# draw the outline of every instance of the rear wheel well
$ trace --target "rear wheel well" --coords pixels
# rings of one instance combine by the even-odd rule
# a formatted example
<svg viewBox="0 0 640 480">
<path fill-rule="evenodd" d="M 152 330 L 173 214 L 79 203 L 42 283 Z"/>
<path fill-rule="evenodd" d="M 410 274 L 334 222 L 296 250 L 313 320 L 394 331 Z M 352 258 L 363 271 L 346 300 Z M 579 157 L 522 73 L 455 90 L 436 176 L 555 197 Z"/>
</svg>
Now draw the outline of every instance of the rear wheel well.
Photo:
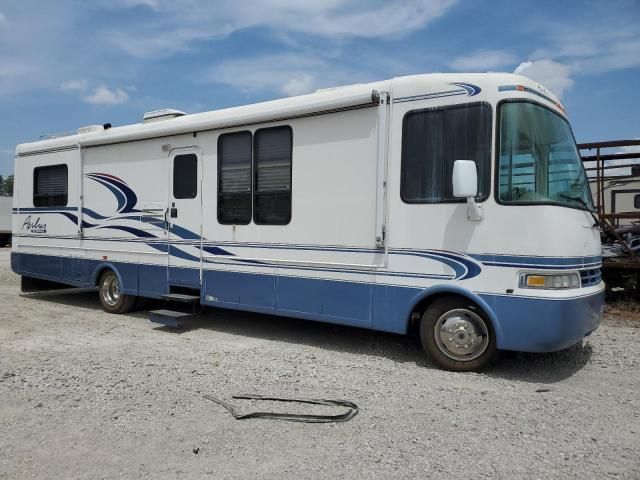
<svg viewBox="0 0 640 480">
<path fill-rule="evenodd" d="M 111 271 L 117 275 L 119 274 L 113 269 L 108 266 L 103 266 L 96 272 L 95 277 L 94 286 L 99 286 L 102 277 L 106 272 Z"/>
<path fill-rule="evenodd" d="M 123 288 L 122 279 L 116 270 L 108 265 L 106 265 L 97 272 L 97 277 L 98 295 L 103 308 L 108 313 L 120 314 L 129 312 L 133 309 L 136 303 L 137 296 L 124 293 Z"/>
</svg>

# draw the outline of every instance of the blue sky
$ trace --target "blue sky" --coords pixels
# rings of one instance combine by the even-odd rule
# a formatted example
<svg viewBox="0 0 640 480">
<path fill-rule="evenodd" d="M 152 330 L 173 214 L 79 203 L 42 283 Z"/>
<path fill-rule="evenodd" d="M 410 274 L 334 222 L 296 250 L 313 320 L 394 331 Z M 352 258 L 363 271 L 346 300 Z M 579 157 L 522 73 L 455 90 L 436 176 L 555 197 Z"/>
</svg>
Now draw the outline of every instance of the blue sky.
<svg viewBox="0 0 640 480">
<path fill-rule="evenodd" d="M 164 107 L 177 108 L 191 113 L 304 93 L 323 87 L 384 79 L 412 73 L 472 71 L 516 71 L 542 82 L 559 96 L 567 107 L 578 142 L 640 137 L 640 0 L 581 1 L 397 0 L 380 1 L 342 0 L 307 2 L 296 0 L 226 1 L 204 0 L 127 0 L 59 1 L 0 0 L 0 174 L 12 173 L 14 146 L 47 133 L 72 131 L 83 125 L 109 123 L 116 125 L 140 122 L 143 112 Z"/>
</svg>

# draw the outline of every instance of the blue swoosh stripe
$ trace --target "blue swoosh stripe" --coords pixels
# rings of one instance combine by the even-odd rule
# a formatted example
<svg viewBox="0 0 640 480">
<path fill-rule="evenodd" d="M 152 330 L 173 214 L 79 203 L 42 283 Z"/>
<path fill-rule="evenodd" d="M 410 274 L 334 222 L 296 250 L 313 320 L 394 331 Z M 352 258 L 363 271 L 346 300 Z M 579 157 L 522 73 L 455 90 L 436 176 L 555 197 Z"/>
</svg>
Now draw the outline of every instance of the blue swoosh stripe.
<svg viewBox="0 0 640 480">
<path fill-rule="evenodd" d="M 90 173 L 85 176 L 100 183 L 111 190 L 118 199 L 118 212 L 120 213 L 139 212 L 133 208 L 137 203 L 137 197 L 134 191 L 127 185 L 123 182 L 106 175 L 98 173 Z"/>
<path fill-rule="evenodd" d="M 116 198 L 118 203 L 117 209 L 120 213 L 126 204 L 126 197 L 123 192 L 114 186 L 110 183 L 99 177 L 95 177 L 91 175 L 88 175 L 91 179 L 104 186 L 112 192 Z"/>
<path fill-rule="evenodd" d="M 64 216 L 70 219 L 73 223 L 77 224 L 78 223 L 78 219 L 77 215 L 72 214 L 68 212 L 53 212 Z M 96 226 L 97 225 L 91 224 L 83 220 L 82 223 L 82 228 L 91 228 Z"/>
<path fill-rule="evenodd" d="M 181 259 L 193 261 L 200 262 L 200 258 L 187 253 L 179 249 L 172 245 L 169 245 L 169 254 L 176 257 Z"/>
<path fill-rule="evenodd" d="M 178 225 L 172 224 L 170 228 L 171 233 L 175 234 L 181 238 L 189 240 L 201 240 L 201 236 L 185 228 Z"/>
<path fill-rule="evenodd" d="M 578 257 L 546 257 L 488 254 L 470 254 L 470 256 L 486 265 L 496 266 L 528 268 L 527 267 L 570 269 L 571 268 L 583 268 L 589 266 L 599 266 L 602 261 L 602 257 L 598 256 Z"/>
<path fill-rule="evenodd" d="M 138 237 L 143 238 L 158 238 L 149 232 L 132 227 L 119 225 L 102 225 L 96 228 L 101 229 L 111 229 L 124 231 L 132 234 Z"/>
<path fill-rule="evenodd" d="M 84 214 L 86 214 L 92 218 L 99 220 L 103 220 L 109 217 L 103 216 L 92 210 L 88 208 L 84 207 L 83 208 L 82 210 Z"/>
</svg>

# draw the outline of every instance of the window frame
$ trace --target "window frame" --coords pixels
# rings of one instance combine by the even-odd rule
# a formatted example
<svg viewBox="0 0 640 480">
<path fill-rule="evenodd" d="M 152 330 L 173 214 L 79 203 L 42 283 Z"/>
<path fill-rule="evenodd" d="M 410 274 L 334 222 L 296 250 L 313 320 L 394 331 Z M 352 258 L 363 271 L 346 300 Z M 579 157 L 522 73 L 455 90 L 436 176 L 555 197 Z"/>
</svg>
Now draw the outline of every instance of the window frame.
<svg viewBox="0 0 640 480">
<path fill-rule="evenodd" d="M 179 200 L 184 200 L 193 199 L 197 198 L 200 190 L 198 183 L 199 175 L 199 156 L 194 151 L 189 153 L 180 153 L 173 156 L 173 160 L 172 183 L 172 194 L 174 199 Z M 180 157 L 186 157 L 191 156 L 195 157 L 196 166 L 195 187 L 195 194 L 192 196 L 176 196 L 176 159 Z"/>
<path fill-rule="evenodd" d="M 574 144 L 577 144 L 573 130 L 567 116 L 556 110 L 536 100 L 528 98 L 510 98 L 500 100 L 496 106 L 495 136 L 494 141 L 494 173 L 493 177 L 494 187 L 493 197 L 496 203 L 503 206 L 517 207 L 518 206 L 556 206 L 589 212 L 595 212 L 595 210 L 590 210 L 582 206 L 575 206 L 553 201 L 511 202 L 500 200 L 499 183 L 500 151 L 501 133 L 500 128 L 501 116 L 501 108 L 504 103 L 530 103 L 545 109 L 554 114 L 566 122 L 571 133 Z M 589 191 L 589 196 L 593 199 L 589 179 L 587 175 L 587 183 L 586 187 Z"/>
<path fill-rule="evenodd" d="M 222 225 L 248 225 L 252 223 L 253 219 L 253 211 L 254 169 L 254 164 L 253 157 L 254 147 L 253 132 L 250 130 L 241 130 L 237 131 L 223 133 L 218 136 L 217 143 L 217 177 L 216 214 L 218 223 Z M 232 222 L 222 221 L 220 217 L 220 197 L 222 194 L 221 190 L 222 168 L 222 162 L 221 147 L 223 137 L 231 135 L 239 135 L 242 134 L 248 134 L 250 139 L 251 156 L 249 160 L 250 178 L 251 187 L 248 193 L 250 198 L 250 214 L 247 222 Z"/>
<path fill-rule="evenodd" d="M 485 186 L 484 191 L 481 197 L 476 196 L 474 200 L 478 203 L 483 203 L 491 196 L 492 182 L 492 176 L 491 172 L 493 155 L 491 151 L 493 145 L 491 137 L 494 130 L 494 112 L 493 105 L 487 101 L 480 100 L 473 102 L 459 103 L 447 105 L 441 105 L 410 110 L 404 113 L 402 123 L 401 153 L 400 168 L 400 178 L 399 187 L 401 200 L 406 204 L 413 205 L 457 204 L 466 202 L 465 198 L 458 199 L 426 201 L 412 200 L 405 197 L 402 181 L 402 174 L 405 163 L 405 140 L 407 137 L 407 120 L 409 116 L 425 112 L 475 106 L 479 106 L 488 108 L 489 116 L 489 137 L 487 143 L 488 149 L 488 153 L 485 167 L 488 171 L 484 178 Z M 477 165 L 477 159 L 474 160 Z"/>
<path fill-rule="evenodd" d="M 35 208 L 60 208 L 67 207 L 68 203 L 69 195 L 69 168 L 68 164 L 64 163 L 58 164 L 44 165 L 38 166 L 33 168 L 32 177 L 33 175 L 32 196 L 32 203 Z M 54 168 L 56 167 L 64 167 L 66 172 L 66 186 L 64 198 L 64 204 L 56 205 L 36 205 L 36 196 L 37 176 L 37 172 L 41 170 L 46 169 Z M 43 196 L 43 199 L 50 196 Z"/>
<path fill-rule="evenodd" d="M 292 219 L 293 189 L 293 132 L 291 125 L 278 125 L 276 126 L 259 128 L 253 132 L 252 149 L 252 188 L 251 192 L 252 198 L 252 220 L 255 225 L 272 225 L 276 226 L 289 225 Z M 290 187 L 288 192 L 289 194 L 289 215 L 286 222 L 281 223 L 261 222 L 256 221 L 256 190 L 258 170 L 257 165 L 256 144 L 256 140 L 258 133 L 267 130 L 273 130 L 276 129 L 288 129 L 290 142 L 289 143 L 289 171 Z"/>
</svg>

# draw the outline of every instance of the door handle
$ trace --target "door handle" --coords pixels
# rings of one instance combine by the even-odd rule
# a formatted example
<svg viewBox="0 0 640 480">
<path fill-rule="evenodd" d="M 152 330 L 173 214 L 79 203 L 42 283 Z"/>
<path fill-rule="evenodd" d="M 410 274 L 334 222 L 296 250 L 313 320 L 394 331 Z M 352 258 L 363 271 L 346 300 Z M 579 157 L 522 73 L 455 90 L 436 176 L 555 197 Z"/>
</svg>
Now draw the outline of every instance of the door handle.
<svg viewBox="0 0 640 480">
<path fill-rule="evenodd" d="M 178 216 L 178 211 L 176 207 L 171 207 L 170 212 L 170 217 L 173 218 L 177 218 Z"/>
</svg>

